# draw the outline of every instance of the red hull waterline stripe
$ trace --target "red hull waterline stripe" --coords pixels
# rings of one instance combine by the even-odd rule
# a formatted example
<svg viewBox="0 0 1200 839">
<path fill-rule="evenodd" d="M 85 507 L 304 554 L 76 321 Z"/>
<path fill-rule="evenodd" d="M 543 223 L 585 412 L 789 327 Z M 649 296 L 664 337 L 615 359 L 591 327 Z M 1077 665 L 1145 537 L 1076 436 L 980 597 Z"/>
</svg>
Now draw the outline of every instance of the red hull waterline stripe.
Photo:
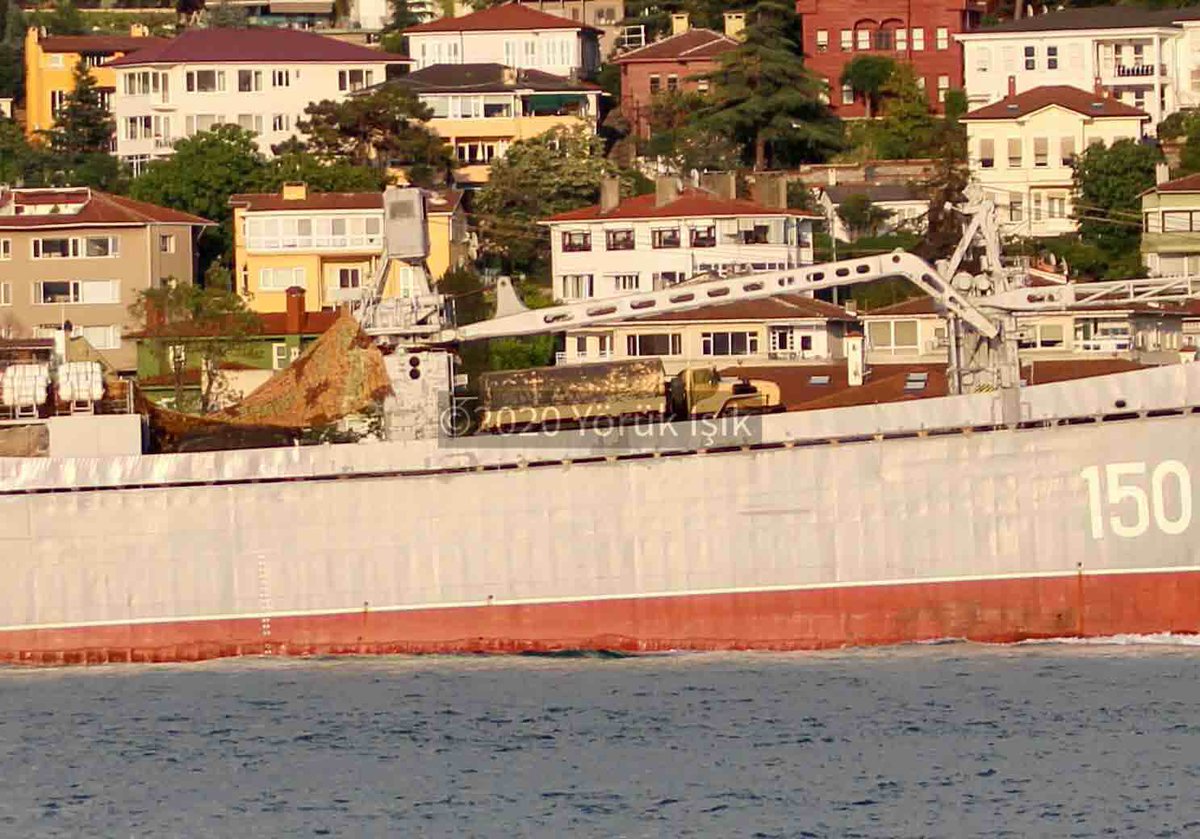
<svg viewBox="0 0 1200 839">
<path fill-rule="evenodd" d="M 1200 632 L 1200 572 L 1154 572 L 892 585 L 437 609 L 169 622 L 0 631 L 0 662 L 44 665 L 194 661 L 239 655 L 284 655 L 466 653 L 508 653 L 581 649 L 644 652 L 675 650 L 812 650 L 961 638 L 981 642 L 1010 642 L 1034 638 Z"/>
</svg>

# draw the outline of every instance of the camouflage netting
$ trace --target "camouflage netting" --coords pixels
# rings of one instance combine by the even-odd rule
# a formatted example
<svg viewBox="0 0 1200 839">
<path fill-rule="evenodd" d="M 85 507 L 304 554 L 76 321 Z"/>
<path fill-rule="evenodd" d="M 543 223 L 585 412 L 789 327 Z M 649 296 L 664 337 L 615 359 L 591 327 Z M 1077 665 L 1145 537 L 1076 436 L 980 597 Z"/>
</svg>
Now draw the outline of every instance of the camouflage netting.
<svg viewBox="0 0 1200 839">
<path fill-rule="evenodd" d="M 182 443 L 190 438 L 228 436 L 230 449 L 253 444 L 260 437 L 263 445 L 279 445 L 286 433 L 327 426 L 349 415 L 365 412 L 380 404 L 391 391 L 382 354 L 372 339 L 363 332 L 352 315 L 343 314 L 331 327 L 287 368 L 273 377 L 240 402 L 207 416 L 185 414 L 154 405 L 144 398 L 139 398 L 139 408 L 148 415 L 161 449 L 176 450 L 190 448 Z"/>
</svg>

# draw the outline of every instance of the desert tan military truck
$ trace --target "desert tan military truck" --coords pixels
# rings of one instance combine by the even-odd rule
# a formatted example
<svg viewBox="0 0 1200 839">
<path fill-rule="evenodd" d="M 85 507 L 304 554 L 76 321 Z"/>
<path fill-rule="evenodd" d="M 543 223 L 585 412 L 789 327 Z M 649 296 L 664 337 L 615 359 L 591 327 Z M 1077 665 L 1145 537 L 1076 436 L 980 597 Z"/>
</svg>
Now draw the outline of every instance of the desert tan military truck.
<svg viewBox="0 0 1200 839">
<path fill-rule="evenodd" d="M 735 413 L 759 413 L 780 409 L 780 390 L 775 383 L 757 380 L 724 378 L 713 368 L 689 368 L 669 380 L 659 359 L 634 359 L 610 362 L 485 373 L 479 378 L 480 403 L 479 430 L 486 432 L 525 430 L 546 427 L 569 427 L 697 417 L 717 417 Z"/>
</svg>

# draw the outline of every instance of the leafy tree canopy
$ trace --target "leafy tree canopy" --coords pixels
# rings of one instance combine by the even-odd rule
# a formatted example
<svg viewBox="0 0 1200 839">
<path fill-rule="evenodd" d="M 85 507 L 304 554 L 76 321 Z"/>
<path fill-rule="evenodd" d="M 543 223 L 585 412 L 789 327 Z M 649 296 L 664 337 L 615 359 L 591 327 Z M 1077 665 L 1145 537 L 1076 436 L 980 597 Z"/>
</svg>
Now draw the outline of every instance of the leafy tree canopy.
<svg viewBox="0 0 1200 839">
<path fill-rule="evenodd" d="M 728 170 L 738 168 L 742 150 L 726 137 L 696 120 L 694 115 L 706 106 L 710 100 L 706 95 L 694 92 L 668 92 L 656 96 L 652 101 L 650 111 L 651 137 L 645 146 L 645 154 L 656 158 L 676 174 L 684 174 L 694 170 Z"/>
<path fill-rule="evenodd" d="M 845 65 L 841 78 L 842 83 L 850 86 L 854 93 L 865 100 L 868 118 L 873 117 L 878 107 L 881 98 L 889 81 L 896 70 L 896 62 L 892 58 L 882 55 L 863 54 L 856 56 Z"/>
<path fill-rule="evenodd" d="M 722 54 L 720 66 L 707 77 L 714 88 L 713 102 L 701 115 L 708 128 L 738 140 L 753 149 L 752 159 L 756 170 L 767 168 L 773 151 L 783 142 L 799 145 L 807 155 L 817 158 L 840 143 L 840 130 L 820 96 L 826 91 L 824 82 L 805 67 L 801 53 L 799 20 L 794 3 L 785 0 L 758 0 L 750 12 L 744 39 L 737 48 Z"/>
<path fill-rule="evenodd" d="M 927 96 L 918 84 L 916 75 L 910 65 L 897 65 L 882 90 L 884 116 L 875 127 L 874 140 L 878 157 L 885 159 L 902 159 L 920 157 L 928 154 L 933 145 L 939 120 L 931 113 Z"/>
<path fill-rule="evenodd" d="M 16 98 L 23 90 L 24 67 L 24 38 L 27 26 L 25 17 L 16 0 L 0 0 L 0 96 Z"/>
<path fill-rule="evenodd" d="M 1138 252 L 1141 232 L 1141 193 L 1155 185 L 1156 165 L 1163 159 L 1159 148 L 1128 140 L 1120 140 L 1107 147 L 1093 145 L 1077 156 L 1074 168 L 1074 179 L 1077 197 L 1076 210 L 1082 241 L 1109 255 Z"/>
<path fill-rule="evenodd" d="M 94 76 L 81 59 L 73 70 L 73 90 L 67 95 L 55 121 L 55 127 L 47 134 L 51 148 L 60 154 L 77 155 L 92 153 L 109 153 L 116 125 L 103 103 Z"/>
<path fill-rule="evenodd" d="M 847 196 L 838 207 L 837 212 L 839 217 L 849 230 L 852 236 L 856 237 L 863 234 L 873 236 L 878 234 L 882 226 L 894 213 L 884 208 L 876 206 L 866 194 L 858 193 Z"/>
</svg>

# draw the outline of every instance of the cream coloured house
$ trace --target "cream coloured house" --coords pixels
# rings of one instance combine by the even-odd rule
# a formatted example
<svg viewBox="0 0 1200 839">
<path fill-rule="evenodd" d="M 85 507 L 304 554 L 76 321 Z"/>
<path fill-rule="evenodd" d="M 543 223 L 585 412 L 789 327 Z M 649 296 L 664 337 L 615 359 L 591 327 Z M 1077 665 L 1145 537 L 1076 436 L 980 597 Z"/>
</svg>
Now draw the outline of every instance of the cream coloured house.
<svg viewBox="0 0 1200 839">
<path fill-rule="evenodd" d="M 109 63 L 117 78 L 111 106 L 116 124 L 116 154 L 137 173 L 152 159 L 172 155 L 174 142 L 227 122 L 256 133 L 260 150 L 269 155 L 272 146 L 299 134 L 297 126 L 309 104 L 325 100 L 342 100 L 353 92 L 384 81 L 388 65 L 410 63 L 407 59 L 303 31 L 268 27 L 243 29 L 188 29 L 177 37 L 128 54 Z"/>
<path fill-rule="evenodd" d="M 1127 104 L 1070 86 L 1037 87 L 970 112 L 961 119 L 967 128 L 971 178 L 996 202 L 1003 231 L 1009 236 L 1053 236 L 1075 231 L 1073 216 L 1073 163 L 1076 156 L 1095 143 L 1108 146 L 1121 139 L 1141 140 L 1148 117 L 1146 113 Z"/>
</svg>

